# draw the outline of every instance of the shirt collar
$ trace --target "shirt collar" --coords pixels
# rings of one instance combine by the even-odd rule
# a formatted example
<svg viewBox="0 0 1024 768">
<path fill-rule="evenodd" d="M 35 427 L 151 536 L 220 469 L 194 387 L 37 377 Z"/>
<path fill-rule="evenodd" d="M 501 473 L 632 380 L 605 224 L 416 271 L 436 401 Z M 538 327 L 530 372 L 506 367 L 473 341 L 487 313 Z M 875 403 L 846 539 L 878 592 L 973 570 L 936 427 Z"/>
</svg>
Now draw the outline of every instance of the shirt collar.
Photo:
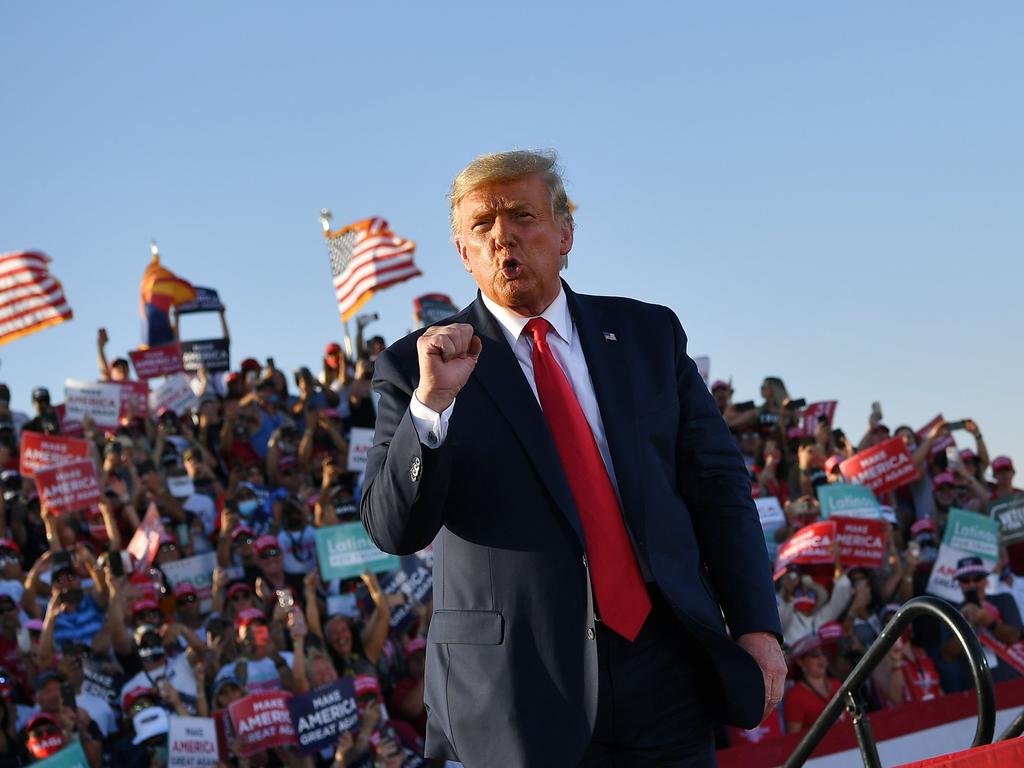
<svg viewBox="0 0 1024 768">
<path fill-rule="evenodd" d="M 531 317 L 524 317 L 494 302 L 481 292 L 481 298 L 485 306 L 497 320 L 509 344 L 514 347 L 518 341 Z M 555 333 L 567 343 L 571 344 L 572 324 L 564 289 L 560 282 L 558 294 L 548 307 L 539 315 L 550 323 Z"/>
</svg>

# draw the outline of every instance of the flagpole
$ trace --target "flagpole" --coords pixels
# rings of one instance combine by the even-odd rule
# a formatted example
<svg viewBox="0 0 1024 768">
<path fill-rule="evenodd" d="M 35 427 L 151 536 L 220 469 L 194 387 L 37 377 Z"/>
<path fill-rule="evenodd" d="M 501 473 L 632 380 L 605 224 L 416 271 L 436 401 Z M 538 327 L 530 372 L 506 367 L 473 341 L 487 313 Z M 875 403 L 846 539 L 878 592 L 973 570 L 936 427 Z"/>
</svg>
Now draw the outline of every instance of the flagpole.
<svg viewBox="0 0 1024 768">
<path fill-rule="evenodd" d="M 354 361 L 353 350 L 353 344 L 348 327 L 347 321 L 342 320 L 344 339 L 344 344 L 346 357 Z M 320 220 L 325 238 L 330 237 L 330 230 L 332 214 L 328 208 L 322 208 L 320 214 Z"/>
</svg>

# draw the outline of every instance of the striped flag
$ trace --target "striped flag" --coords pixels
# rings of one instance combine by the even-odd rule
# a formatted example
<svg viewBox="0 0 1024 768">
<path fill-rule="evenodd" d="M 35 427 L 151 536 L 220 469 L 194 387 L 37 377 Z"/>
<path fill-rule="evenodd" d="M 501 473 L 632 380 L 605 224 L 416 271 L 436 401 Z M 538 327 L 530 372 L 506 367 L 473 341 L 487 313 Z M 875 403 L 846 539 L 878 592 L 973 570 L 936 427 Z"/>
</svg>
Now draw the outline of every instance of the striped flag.
<svg viewBox="0 0 1024 768">
<path fill-rule="evenodd" d="M 66 302 L 61 283 L 48 270 L 49 257 L 39 252 L 22 251 L 0 254 L 0 345 L 20 337 L 72 318 L 72 311 Z"/>
<path fill-rule="evenodd" d="M 334 232 L 325 232 L 334 287 L 342 319 L 347 322 L 375 292 L 422 274 L 415 266 L 413 260 L 414 242 L 397 237 L 383 218 L 375 217 L 354 223 Z"/>
</svg>

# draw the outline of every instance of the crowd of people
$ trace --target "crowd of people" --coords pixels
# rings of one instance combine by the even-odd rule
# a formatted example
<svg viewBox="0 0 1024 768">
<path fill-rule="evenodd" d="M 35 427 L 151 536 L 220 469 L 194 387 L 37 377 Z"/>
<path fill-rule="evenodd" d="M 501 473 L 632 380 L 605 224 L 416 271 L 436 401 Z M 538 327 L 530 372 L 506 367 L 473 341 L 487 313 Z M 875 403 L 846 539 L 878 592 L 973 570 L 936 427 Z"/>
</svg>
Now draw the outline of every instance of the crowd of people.
<svg viewBox="0 0 1024 768">
<path fill-rule="evenodd" d="M 52 394 L 42 387 L 32 391 L 33 415 L 10 411 L 10 389 L 0 384 L 0 460 L 3 491 L 0 513 L 0 766 L 26 765 L 50 756 L 78 741 L 92 767 L 149 768 L 167 764 L 168 715 L 213 716 L 249 694 L 280 689 L 300 694 L 351 677 L 359 708 L 359 725 L 322 753 L 306 757 L 290 746 L 230 760 L 243 768 L 337 766 L 409 767 L 428 764 L 421 758 L 426 717 L 423 702 L 425 638 L 431 615 L 429 595 L 419 604 L 401 591 L 388 592 L 380 585 L 387 573 L 327 582 L 319 576 L 315 535 L 318 527 L 358 521 L 358 475 L 347 470 L 348 433 L 353 427 L 372 428 L 376 417 L 370 385 L 374 360 L 385 344 L 377 337 L 358 343 L 360 353 L 350 360 L 337 342 L 326 346 L 319 377 L 303 367 L 290 379 L 270 361 L 245 360 L 225 376 L 199 373 L 192 383 L 199 405 L 180 414 L 169 410 L 123 419 L 118 429 L 101 430 L 87 418 L 82 426 L 104 495 L 96 507 L 54 516 L 41 501 L 34 481 L 18 473 L 21 435 L 27 432 L 62 433 L 62 419 Z M 170 563 L 204 553 L 216 554 L 208 606 L 193 583 L 172 583 L 164 572 Z M 156 508 L 163 531 L 148 563 L 136 560 L 124 549 L 148 512 Z M 127 380 L 133 371 L 127 359 L 106 360 L 107 335 L 101 329 L 98 338 L 99 380 Z M 400 610 L 408 618 L 395 627 L 391 615 Z M 429 551 L 419 556 L 429 569 Z"/>
<path fill-rule="evenodd" d="M 247 758 L 230 758 L 242 768 L 423 765 L 425 640 L 431 617 L 431 602 L 381 588 L 382 575 L 325 581 L 317 568 L 316 528 L 358 520 L 359 475 L 346 469 L 349 431 L 374 426 L 373 365 L 384 339 L 358 340 L 350 358 L 338 343 L 327 344 L 319 375 L 304 367 L 289 377 L 269 360 L 244 359 L 237 371 L 215 376 L 199 371 L 194 381 L 196 408 L 126 417 L 117 429 L 103 431 L 87 419 L 82 426 L 104 495 L 95 507 L 57 516 L 42 505 L 33 479 L 18 474 L 22 433 L 62 433 L 61 419 L 50 392 L 41 387 L 32 392 L 34 415 L 10 411 L 11 392 L 0 384 L 0 696 L 0 768 L 32 764 L 78 741 L 92 767 L 147 768 L 167 764 L 168 713 L 212 716 L 250 693 L 280 689 L 302 694 L 347 676 L 352 679 L 359 706 L 359 726 L 320 754 L 303 757 L 295 748 L 279 747 Z M 920 478 L 887 497 L 888 558 L 880 569 L 848 568 L 838 559 L 826 568 L 790 566 L 778 579 L 778 602 L 794 676 L 779 717 L 780 732 L 806 729 L 901 603 L 923 592 L 952 506 L 984 514 L 990 502 L 1015 494 L 1013 463 L 1006 457 L 991 458 L 977 423 L 963 424 L 975 445 L 955 455 L 930 449 L 949 429 L 940 423 L 922 440 L 907 426 L 891 432 L 876 409 L 857 445 L 823 417 L 813 436 L 792 437 L 802 418 L 802 404 L 790 400 L 781 379 L 767 378 L 762 387 L 763 404 L 733 404 L 730 384 L 714 381 L 711 391 L 748 465 L 754 496 L 779 498 L 787 523 L 774 536 L 780 542 L 819 518 L 818 487 L 843 480 L 837 464 L 857 451 L 895 435 L 907 442 Z M 863 693 L 871 708 L 894 707 L 964 689 L 969 679 L 957 646 L 936 624 L 920 620 L 896 645 Z M 977 559 L 966 558 L 957 571 L 966 619 L 1010 644 L 1020 639 L 1024 577 L 1007 549 L 994 574 Z M 203 553 L 216 554 L 208 607 L 195 586 L 167 579 L 166 564 Z M 151 509 L 158 510 L 163 532 L 147 563 L 133 560 L 124 548 Z M 99 379 L 129 380 L 132 366 L 122 357 L 108 363 L 104 331 L 98 337 Z M 1002 663 L 994 668 L 996 680 L 1017 674 Z M 399 610 L 408 616 L 395 627 L 391 616 Z M 430 552 L 417 555 L 429 569 Z"/>
<path fill-rule="evenodd" d="M 810 728 L 856 663 L 905 601 L 926 592 L 952 508 L 987 516 L 992 505 L 1022 493 L 1013 485 L 1015 470 L 1010 456 L 991 457 L 979 425 L 970 419 L 950 425 L 939 419 L 924 432 L 901 424 L 894 430 L 884 423 L 880 403 L 874 405 L 859 440 L 832 426 L 829 415 L 820 414 L 810 428 L 803 416 L 803 403 L 791 399 L 781 378 L 767 377 L 761 387 L 762 403 L 733 403 L 731 384 L 717 380 L 710 385 L 721 413 L 734 434 L 751 474 L 753 496 L 779 498 L 786 521 L 773 535 L 780 545 L 797 531 L 822 519 L 819 488 L 829 484 L 846 482 L 839 465 L 846 459 L 896 436 L 906 444 L 918 478 L 880 497 L 880 514 L 885 523 L 885 556 L 880 568 L 846 567 L 836 545 L 834 562 L 828 565 L 789 565 L 776 573 L 777 599 L 792 673 L 777 722 L 778 732 L 797 733 Z M 860 693 L 868 710 L 895 708 L 968 689 L 973 683 L 959 644 L 936 618 L 918 619 L 905 631 Z M 1024 625 L 1024 551 L 1018 543 L 999 547 L 1000 559 L 994 569 L 976 555 L 959 558 L 954 575 L 963 596 L 957 606 L 973 628 L 1011 646 L 1020 640 Z M 988 651 L 987 656 L 996 683 L 1021 676 L 1012 665 Z M 934 450 L 956 437 L 960 433 L 960 445 Z"/>
</svg>

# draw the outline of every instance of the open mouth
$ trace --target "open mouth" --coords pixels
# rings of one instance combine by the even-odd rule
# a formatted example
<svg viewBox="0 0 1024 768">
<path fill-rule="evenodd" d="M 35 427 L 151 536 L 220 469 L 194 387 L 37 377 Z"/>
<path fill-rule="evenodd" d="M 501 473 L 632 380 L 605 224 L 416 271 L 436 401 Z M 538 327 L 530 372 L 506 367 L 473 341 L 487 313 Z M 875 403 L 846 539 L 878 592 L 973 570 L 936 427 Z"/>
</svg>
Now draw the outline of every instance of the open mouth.
<svg viewBox="0 0 1024 768">
<path fill-rule="evenodd" d="M 518 278 L 522 275 L 522 265 L 517 259 L 504 259 L 500 270 L 505 279 L 510 280 Z"/>
</svg>

